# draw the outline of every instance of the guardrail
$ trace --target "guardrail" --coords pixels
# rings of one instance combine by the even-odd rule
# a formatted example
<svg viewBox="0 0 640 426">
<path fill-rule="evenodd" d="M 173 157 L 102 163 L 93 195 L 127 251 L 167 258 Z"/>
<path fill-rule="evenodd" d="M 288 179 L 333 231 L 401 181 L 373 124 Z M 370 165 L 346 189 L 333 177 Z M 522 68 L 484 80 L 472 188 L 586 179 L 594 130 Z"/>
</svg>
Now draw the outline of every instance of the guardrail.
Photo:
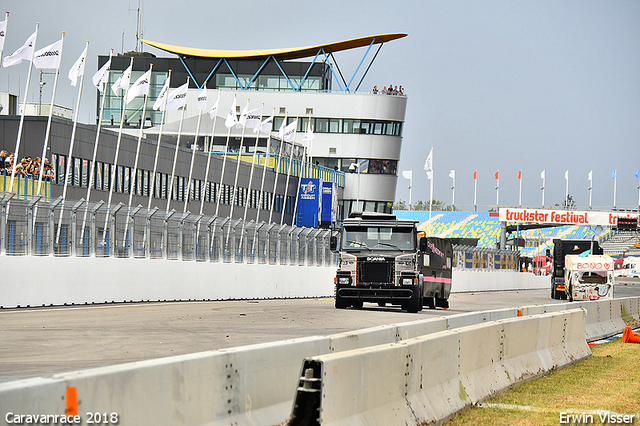
<svg viewBox="0 0 640 426">
<path fill-rule="evenodd" d="M 486 382 L 485 391 L 498 389 L 497 381 L 504 385 L 507 370 L 513 379 L 531 377 L 522 367 L 532 360 L 553 360 L 553 366 L 562 361 L 563 354 L 580 360 L 587 340 L 622 331 L 624 321 L 639 320 L 640 297 L 594 302 L 577 302 L 552 305 L 538 305 L 456 315 L 383 326 L 329 336 L 304 338 L 132 363 L 55 375 L 49 378 L 35 378 L 0 384 L 0 413 L 64 414 L 68 404 L 75 405 L 85 421 L 87 412 L 118 413 L 120 425 L 184 425 L 229 424 L 237 425 L 280 424 L 288 419 L 300 377 L 300 367 L 304 359 L 350 351 L 370 353 L 380 344 L 402 348 L 405 354 L 411 354 L 412 376 L 394 376 L 395 382 L 387 382 L 385 389 L 419 386 L 421 379 L 423 388 L 448 389 L 463 407 L 481 397 L 482 390 L 475 389 L 472 384 L 487 377 L 473 374 L 474 365 L 481 374 L 499 375 Z M 444 376 L 448 370 L 428 367 L 435 355 L 453 359 L 451 347 L 469 364 L 460 364 L 461 383 L 457 388 Z M 440 342 L 440 352 L 429 352 L 428 336 L 434 336 L 448 333 Z M 496 346 L 484 347 L 486 332 L 501 339 L 503 353 Z M 367 387 L 360 387 L 350 398 L 367 399 Z M 384 363 L 375 364 L 375 375 L 389 377 L 383 370 Z M 425 395 L 411 392 L 411 404 L 418 404 Z M 538 315 L 529 321 L 512 320 L 529 314 Z M 71 387 L 77 394 L 75 402 L 66 393 Z M 494 362 L 501 356 L 505 367 Z M 463 398 L 456 397 L 463 389 L 467 396 Z M 464 335 L 464 345 L 455 342 Z M 390 347 L 381 351 L 390 355 Z M 493 356 L 493 364 L 484 358 Z M 518 334 L 523 340 L 516 340 L 513 335 Z M 570 314 L 556 312 L 569 309 Z M 449 416 L 446 409 L 442 415 Z M 564 338 L 563 346 L 558 344 Z"/>
</svg>

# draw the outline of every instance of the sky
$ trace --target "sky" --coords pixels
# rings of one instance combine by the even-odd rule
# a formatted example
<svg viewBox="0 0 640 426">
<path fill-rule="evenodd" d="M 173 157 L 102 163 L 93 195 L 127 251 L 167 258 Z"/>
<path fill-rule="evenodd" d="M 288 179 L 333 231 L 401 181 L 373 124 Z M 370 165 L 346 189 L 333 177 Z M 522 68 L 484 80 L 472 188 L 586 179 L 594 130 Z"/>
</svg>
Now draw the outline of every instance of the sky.
<svg viewBox="0 0 640 426">
<path fill-rule="evenodd" d="M 590 0 L 480 1 L 443 0 L 397 1 L 360 0 L 311 2 L 281 1 L 216 2 L 200 0 L 165 1 L 113 0 L 109 2 L 86 0 L 45 1 L 4 0 L 3 5 L 10 14 L 3 56 L 20 47 L 40 22 L 37 49 L 54 42 L 65 32 L 61 74 L 55 103 L 74 108 L 78 93 L 65 76 L 89 39 L 88 77 L 97 70 L 97 55 L 134 50 L 138 5 L 143 6 L 143 38 L 186 47 L 240 50 L 310 46 L 383 33 L 408 33 L 407 37 L 384 44 L 360 89 L 365 91 L 391 84 L 404 86 L 408 98 L 396 199 L 409 201 L 408 180 L 402 178 L 400 171 L 413 170 L 412 202 L 430 199 L 429 182 L 423 167 L 431 147 L 434 151 L 434 199 L 452 204 L 450 170 L 456 170 L 455 206 L 463 211 L 473 209 L 474 186 L 473 173 L 477 170 L 477 203 L 480 211 L 496 207 L 495 173 L 499 171 L 499 203 L 503 206 L 518 206 L 519 196 L 518 171 L 522 170 L 522 207 L 541 207 L 541 171 L 546 170 L 545 206 L 561 205 L 565 196 L 565 172 L 569 170 L 569 192 L 579 209 L 589 208 L 588 173 L 593 170 L 592 207 L 609 211 L 614 205 L 614 169 L 616 173 L 616 208 L 638 208 L 640 180 L 633 175 L 640 169 L 640 2 L 635 0 L 594 1 Z M 24 63 L 10 68 L 0 68 L 0 90 L 24 96 L 28 65 Z M 96 90 L 85 81 L 78 121 L 89 123 L 95 115 Z M 360 50 L 335 54 L 341 69 L 348 76 L 352 75 L 365 52 Z M 27 101 L 38 102 L 38 73 L 34 70 Z M 50 101 L 53 76 L 44 75 L 43 101 Z M 170 55 L 147 46 L 145 50 L 161 56 Z"/>
</svg>

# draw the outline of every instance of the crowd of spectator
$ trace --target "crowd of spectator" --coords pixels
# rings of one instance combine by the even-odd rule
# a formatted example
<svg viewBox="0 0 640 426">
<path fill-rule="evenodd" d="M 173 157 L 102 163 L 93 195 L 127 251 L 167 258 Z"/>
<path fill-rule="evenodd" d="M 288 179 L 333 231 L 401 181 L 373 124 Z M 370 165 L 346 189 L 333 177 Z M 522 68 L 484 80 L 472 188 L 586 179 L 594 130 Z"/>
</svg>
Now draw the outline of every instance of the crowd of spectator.
<svg viewBox="0 0 640 426">
<path fill-rule="evenodd" d="M 381 92 L 382 94 L 393 95 L 404 95 L 404 90 L 402 86 L 397 86 L 389 85 L 387 89 L 387 86 L 383 86 L 383 88 Z M 373 88 L 373 93 L 376 94 L 380 93 L 376 84 Z"/>
<path fill-rule="evenodd" d="M 42 168 L 43 178 L 48 180 L 53 179 L 53 168 L 48 159 L 44 158 L 44 168 L 42 165 L 42 161 L 40 157 L 33 158 L 28 156 L 23 158 L 15 165 L 15 176 L 24 176 L 38 178 Z M 13 171 L 15 157 L 14 153 L 9 154 L 5 149 L 0 152 L 0 174 L 5 175 L 11 175 Z"/>
</svg>

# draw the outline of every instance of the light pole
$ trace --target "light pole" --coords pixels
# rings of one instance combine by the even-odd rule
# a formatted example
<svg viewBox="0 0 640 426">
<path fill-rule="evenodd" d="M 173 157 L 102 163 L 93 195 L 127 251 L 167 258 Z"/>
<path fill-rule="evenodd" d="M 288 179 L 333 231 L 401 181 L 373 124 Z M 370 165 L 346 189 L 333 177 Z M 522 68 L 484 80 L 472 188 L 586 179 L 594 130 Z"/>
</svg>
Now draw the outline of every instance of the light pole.
<svg viewBox="0 0 640 426">
<path fill-rule="evenodd" d="M 351 163 L 349 167 L 350 174 L 351 173 L 357 173 L 357 181 L 358 183 L 356 197 L 356 208 L 359 208 L 359 202 L 360 182 L 360 164 L 359 162 L 357 163 Z M 357 210 L 353 210 L 352 208 L 352 211 L 359 211 Z M 363 210 L 358 210 L 361 211 Z"/>
</svg>

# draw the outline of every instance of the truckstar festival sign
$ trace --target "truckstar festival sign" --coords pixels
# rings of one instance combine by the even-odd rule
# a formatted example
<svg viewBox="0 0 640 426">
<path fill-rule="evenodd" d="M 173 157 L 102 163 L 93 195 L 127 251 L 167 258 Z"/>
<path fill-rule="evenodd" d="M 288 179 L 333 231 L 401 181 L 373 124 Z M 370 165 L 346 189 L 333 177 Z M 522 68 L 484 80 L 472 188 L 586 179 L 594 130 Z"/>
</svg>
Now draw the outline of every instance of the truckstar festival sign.
<svg viewBox="0 0 640 426">
<path fill-rule="evenodd" d="M 577 211 L 557 210 L 535 209 L 507 208 L 499 208 L 499 220 L 502 222 L 519 222 L 549 224 L 567 225 L 571 224 L 584 225 L 618 226 L 618 218 L 629 218 L 638 220 L 638 214 L 630 214 L 619 212 L 587 211 Z"/>
</svg>

